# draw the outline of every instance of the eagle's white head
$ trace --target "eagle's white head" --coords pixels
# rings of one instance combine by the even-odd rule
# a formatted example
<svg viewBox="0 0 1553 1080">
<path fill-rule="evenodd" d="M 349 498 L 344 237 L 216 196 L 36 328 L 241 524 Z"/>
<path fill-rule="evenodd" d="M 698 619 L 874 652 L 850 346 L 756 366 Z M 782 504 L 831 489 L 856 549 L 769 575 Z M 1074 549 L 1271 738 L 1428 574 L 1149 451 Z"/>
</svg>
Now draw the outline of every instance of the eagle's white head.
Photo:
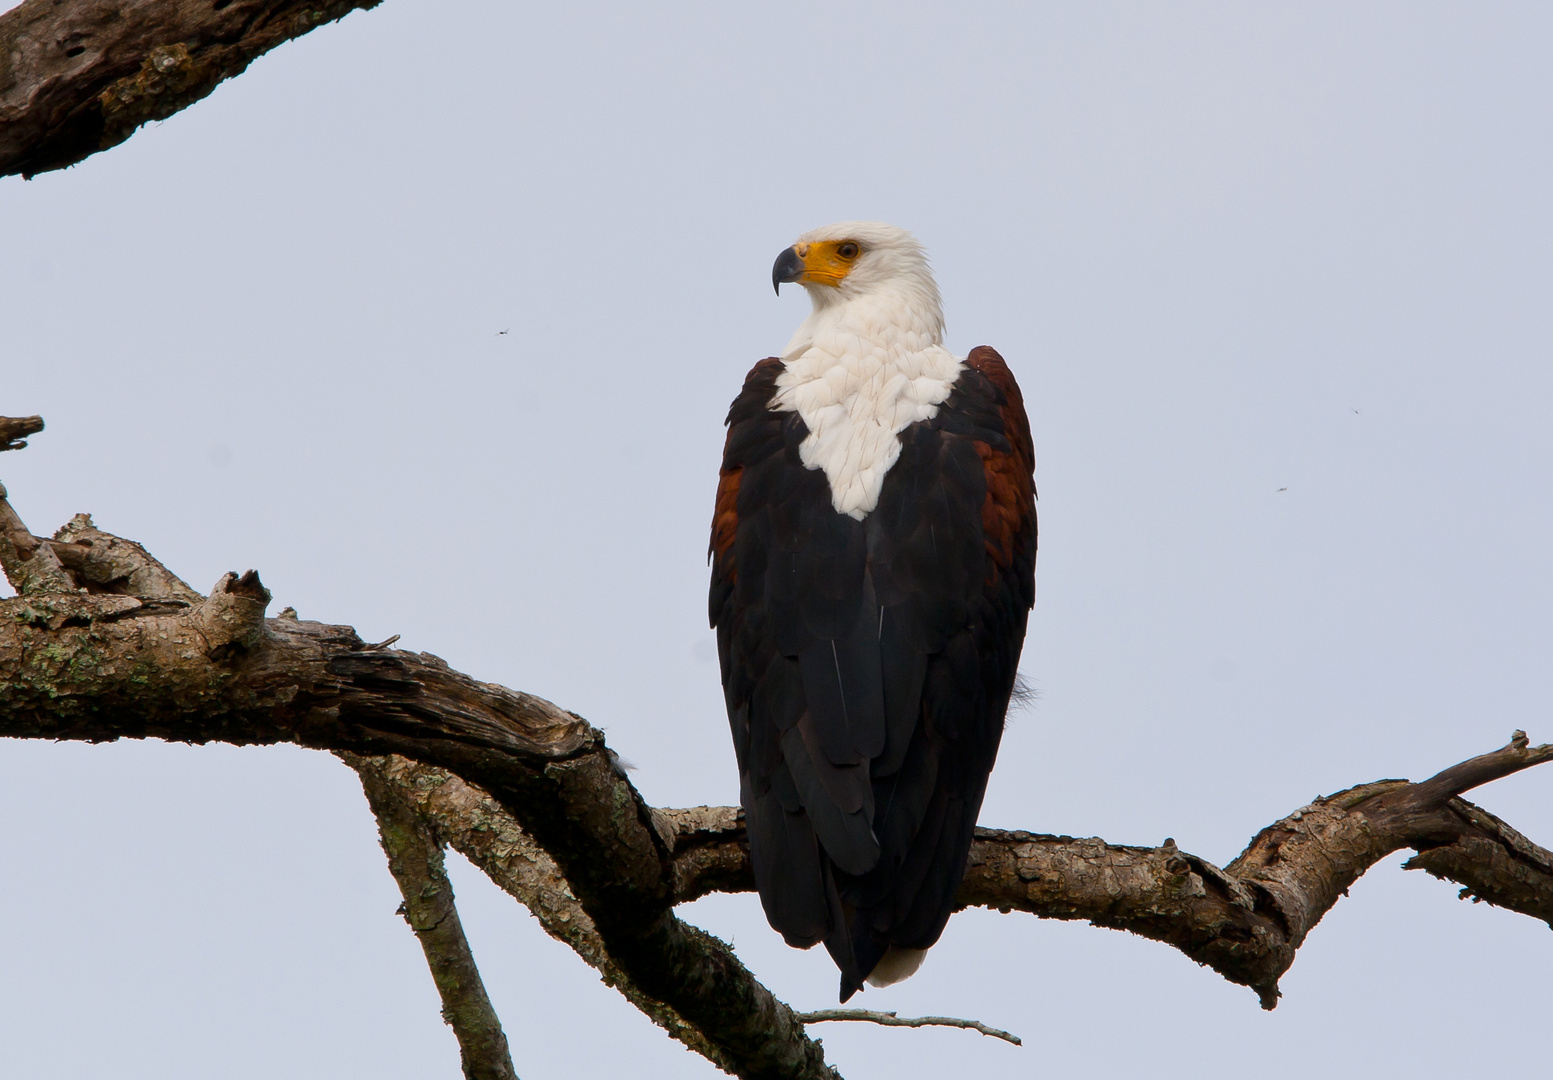
<svg viewBox="0 0 1553 1080">
<path fill-rule="evenodd" d="M 842 314 L 831 310 L 843 306 L 859 308 L 855 313 L 870 322 L 882 318 L 901 327 L 925 332 L 934 345 L 942 342 L 943 322 L 941 298 L 924 249 L 909 231 L 881 222 L 847 221 L 812 229 L 779 255 L 773 267 L 773 283 L 779 292 L 781 283 L 797 282 L 805 287 L 814 306 L 810 322 L 821 316 Z"/>
<path fill-rule="evenodd" d="M 800 282 L 812 298 L 813 310 L 786 347 L 770 408 L 798 412 L 808 430 L 799 451 L 806 467 L 825 470 L 835 509 L 860 521 L 877 506 L 885 476 L 901 453 L 900 432 L 913 423 L 933 417 L 963 370 L 963 363 L 943 348 L 943 319 L 939 293 L 921 245 L 905 230 L 879 222 L 843 222 L 807 232 L 775 260 L 773 283 Z"/>
</svg>

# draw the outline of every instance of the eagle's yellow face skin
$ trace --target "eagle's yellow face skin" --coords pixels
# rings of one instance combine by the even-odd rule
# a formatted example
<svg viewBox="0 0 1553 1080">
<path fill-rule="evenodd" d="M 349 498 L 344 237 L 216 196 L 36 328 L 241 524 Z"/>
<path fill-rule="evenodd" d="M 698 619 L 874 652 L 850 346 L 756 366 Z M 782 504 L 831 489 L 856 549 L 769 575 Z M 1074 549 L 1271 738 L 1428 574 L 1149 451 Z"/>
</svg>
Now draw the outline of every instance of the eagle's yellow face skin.
<svg viewBox="0 0 1553 1080">
<path fill-rule="evenodd" d="M 861 252 L 861 244 L 852 240 L 838 240 L 796 244 L 793 249 L 803 265 L 803 271 L 796 280 L 803 284 L 818 284 L 837 287 L 852 269 Z"/>
</svg>

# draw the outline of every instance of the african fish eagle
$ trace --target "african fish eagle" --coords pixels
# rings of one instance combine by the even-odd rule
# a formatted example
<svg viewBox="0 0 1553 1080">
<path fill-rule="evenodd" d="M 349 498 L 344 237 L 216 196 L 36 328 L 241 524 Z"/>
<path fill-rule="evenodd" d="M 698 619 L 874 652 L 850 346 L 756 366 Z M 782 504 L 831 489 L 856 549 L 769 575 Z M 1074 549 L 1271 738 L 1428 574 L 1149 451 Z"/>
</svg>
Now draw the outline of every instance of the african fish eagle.
<svg viewBox="0 0 1553 1080">
<path fill-rule="evenodd" d="M 813 307 L 782 355 L 757 362 L 731 406 L 711 535 L 710 619 L 717 632 L 722 682 L 737 756 L 753 873 L 767 919 L 789 944 L 804 949 L 822 941 L 841 971 L 842 1002 L 867 983 L 880 987 L 911 975 L 943 931 L 965 870 L 972 833 L 998 748 L 1034 595 L 1036 540 L 1032 442 L 1022 397 L 1011 371 L 996 351 L 983 345 L 962 359 L 945 350 L 940 296 L 923 249 L 910 233 L 880 222 L 845 222 L 807 232 L 774 262 L 773 284 L 801 283 Z"/>
</svg>

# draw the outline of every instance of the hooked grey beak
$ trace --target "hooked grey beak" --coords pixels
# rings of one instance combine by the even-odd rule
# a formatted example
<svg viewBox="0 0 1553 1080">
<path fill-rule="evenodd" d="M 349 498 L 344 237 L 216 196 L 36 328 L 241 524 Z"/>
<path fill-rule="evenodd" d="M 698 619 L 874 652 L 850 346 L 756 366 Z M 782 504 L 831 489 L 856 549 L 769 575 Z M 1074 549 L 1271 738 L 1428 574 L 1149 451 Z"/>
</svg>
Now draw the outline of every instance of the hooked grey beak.
<svg viewBox="0 0 1553 1080">
<path fill-rule="evenodd" d="M 793 247 L 789 247 L 778 256 L 773 266 L 772 279 L 775 291 L 780 295 L 780 284 L 796 282 L 804 270 L 804 264 Z"/>
</svg>

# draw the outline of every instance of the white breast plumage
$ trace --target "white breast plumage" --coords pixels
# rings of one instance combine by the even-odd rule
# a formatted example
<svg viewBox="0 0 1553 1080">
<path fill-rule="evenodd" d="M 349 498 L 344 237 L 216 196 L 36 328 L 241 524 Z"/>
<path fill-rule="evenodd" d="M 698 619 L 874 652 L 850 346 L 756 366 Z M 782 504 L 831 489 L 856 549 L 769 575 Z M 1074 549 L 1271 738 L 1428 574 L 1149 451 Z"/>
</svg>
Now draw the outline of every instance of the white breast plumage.
<svg viewBox="0 0 1553 1080">
<path fill-rule="evenodd" d="M 806 349 L 786 360 L 771 403 L 773 409 L 798 412 L 809 431 L 799 450 L 805 467 L 825 470 L 836 512 L 861 520 L 877 506 L 885 476 L 901 454 L 900 434 L 909 424 L 933 418 L 964 368 L 963 362 L 922 334 L 863 336 L 838 326 L 816 335 Z"/>
</svg>

